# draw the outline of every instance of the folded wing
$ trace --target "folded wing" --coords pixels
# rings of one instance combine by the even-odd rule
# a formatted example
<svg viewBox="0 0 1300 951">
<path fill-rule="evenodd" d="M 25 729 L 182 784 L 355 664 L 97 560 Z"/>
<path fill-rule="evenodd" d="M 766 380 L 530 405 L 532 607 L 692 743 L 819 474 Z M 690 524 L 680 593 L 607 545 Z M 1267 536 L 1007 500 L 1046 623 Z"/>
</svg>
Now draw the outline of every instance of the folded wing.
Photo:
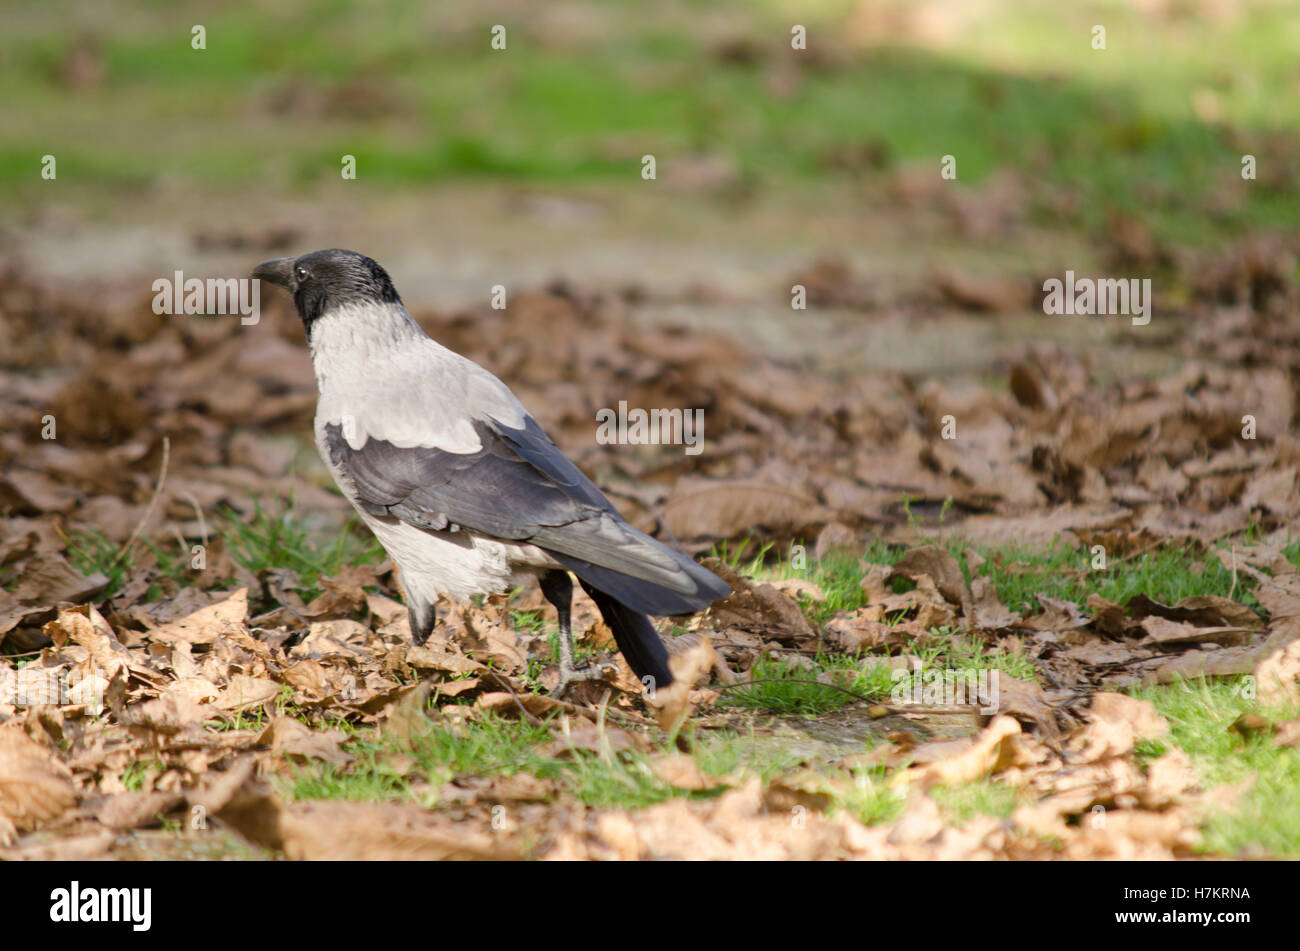
<svg viewBox="0 0 1300 951">
<path fill-rule="evenodd" d="M 433 447 L 401 447 L 371 437 L 357 450 L 348 445 L 340 425 L 327 424 L 324 435 L 332 461 L 354 485 L 360 507 L 373 515 L 391 517 L 431 531 L 464 530 L 498 539 L 532 544 L 543 549 L 585 581 L 638 611 L 659 616 L 693 613 L 731 592 L 728 586 L 713 573 L 626 523 L 595 485 L 565 457 L 530 416 L 521 429 L 509 428 L 489 418 L 474 423 L 482 446 L 474 453 L 452 453 Z"/>
</svg>

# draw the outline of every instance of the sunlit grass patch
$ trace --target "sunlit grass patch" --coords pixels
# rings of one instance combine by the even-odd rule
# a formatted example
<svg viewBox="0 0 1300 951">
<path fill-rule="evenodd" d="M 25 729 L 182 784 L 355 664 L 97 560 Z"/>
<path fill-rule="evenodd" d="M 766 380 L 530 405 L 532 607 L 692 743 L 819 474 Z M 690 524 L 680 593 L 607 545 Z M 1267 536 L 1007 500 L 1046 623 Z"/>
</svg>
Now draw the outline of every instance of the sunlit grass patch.
<svg viewBox="0 0 1300 951">
<path fill-rule="evenodd" d="M 1005 784 L 988 779 L 982 779 L 956 786 L 936 786 L 927 793 L 951 816 L 957 824 L 961 824 L 978 815 L 989 815 L 1001 818 L 1008 818 L 1018 803 L 1019 795 L 1015 789 Z"/>
<path fill-rule="evenodd" d="M 743 684 L 726 690 L 718 706 L 762 710 L 778 714 L 815 716 L 829 712 L 861 699 L 887 697 L 894 682 L 887 664 L 856 660 L 848 657 L 826 655 L 806 667 L 767 657 L 759 658 L 751 668 Z"/>
<path fill-rule="evenodd" d="M 321 763 L 300 767 L 284 782 L 286 794 L 295 799 L 341 799 L 363 801 L 378 799 L 407 799 L 431 807 L 437 806 L 443 785 L 457 778 L 505 776 L 523 772 L 555 784 L 557 794 L 568 794 L 593 807 L 638 808 L 690 793 L 675 787 L 653 773 L 648 753 L 636 750 L 574 750 L 561 755 L 547 755 L 542 749 L 554 738 L 549 725 L 505 718 L 494 714 L 476 714 L 452 723 L 436 716 L 421 734 L 400 740 L 382 733 L 353 739 L 344 746 L 356 759 L 346 768 Z"/>
<path fill-rule="evenodd" d="M 1234 855 L 1250 849 L 1280 856 L 1300 856 L 1300 750 L 1276 747 L 1267 730 L 1245 737 L 1228 729 L 1243 713 L 1258 713 L 1271 723 L 1300 716 L 1300 704 L 1282 709 L 1262 709 L 1254 697 L 1250 679 L 1241 677 L 1221 680 L 1197 679 L 1133 690 L 1134 696 L 1151 701 L 1170 724 L 1169 737 L 1145 743 L 1140 752 L 1149 759 L 1175 746 L 1187 753 L 1206 787 L 1253 781 L 1232 810 L 1211 813 L 1204 828 L 1202 849 L 1208 853 Z"/>
<path fill-rule="evenodd" d="M 355 517 L 346 521 L 331 538 L 321 538 L 310 530 L 291 503 L 283 506 L 278 513 L 269 512 L 255 499 L 253 515 L 246 519 L 229 510 L 223 511 L 220 528 L 233 559 L 255 575 L 269 569 L 289 569 L 296 574 L 304 597 L 309 599 L 320 593 L 318 582 L 321 577 L 335 574 L 346 565 L 383 561 L 384 551 L 372 534 L 360 528 Z"/>
</svg>

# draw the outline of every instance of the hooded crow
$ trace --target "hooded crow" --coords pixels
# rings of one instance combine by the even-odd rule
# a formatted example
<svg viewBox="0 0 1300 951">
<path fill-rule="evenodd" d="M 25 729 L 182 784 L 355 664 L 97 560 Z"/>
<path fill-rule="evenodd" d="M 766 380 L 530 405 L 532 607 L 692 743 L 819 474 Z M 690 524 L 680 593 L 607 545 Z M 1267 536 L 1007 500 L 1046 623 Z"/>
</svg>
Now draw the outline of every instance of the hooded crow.
<svg viewBox="0 0 1300 951">
<path fill-rule="evenodd" d="M 673 683 L 666 648 L 646 615 L 681 615 L 698 611 L 731 592 L 728 585 L 707 569 L 629 525 L 594 484 L 566 458 L 507 387 L 490 372 L 429 338 L 405 309 L 386 271 L 376 261 L 355 252 L 335 249 L 262 262 L 251 275 L 289 290 L 305 329 L 319 390 L 315 427 L 317 448 L 336 482 L 398 566 L 415 644 L 423 644 L 434 628 L 436 598 L 501 593 L 533 576 L 558 614 L 561 653 L 559 695 L 571 682 L 600 678 L 600 668 L 574 668 L 570 615 L 573 572 L 599 609 L 631 669 L 652 689 Z"/>
</svg>

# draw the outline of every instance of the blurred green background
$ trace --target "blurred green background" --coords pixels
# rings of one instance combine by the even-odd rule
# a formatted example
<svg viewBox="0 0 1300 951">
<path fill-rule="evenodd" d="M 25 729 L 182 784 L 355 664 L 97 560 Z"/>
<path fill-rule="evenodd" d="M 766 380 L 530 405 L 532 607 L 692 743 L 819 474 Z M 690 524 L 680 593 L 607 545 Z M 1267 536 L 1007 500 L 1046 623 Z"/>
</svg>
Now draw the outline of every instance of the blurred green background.
<svg viewBox="0 0 1300 951">
<path fill-rule="evenodd" d="M 933 169 L 943 153 L 957 156 L 960 183 L 977 184 L 1003 169 L 1058 199 L 1038 203 L 1034 212 L 1058 228 L 1102 229 L 1113 210 L 1142 215 L 1161 239 L 1199 243 L 1247 226 L 1291 224 L 1296 218 L 1297 110 L 1300 92 L 1300 20 L 1295 3 L 1218 0 L 1147 0 L 1143 2 L 776 0 L 446 3 L 380 0 L 373 2 L 198 3 L 142 2 L 9 2 L 0 11 L 4 113 L 0 183 L 19 204 L 42 201 L 39 156 L 56 154 L 60 181 L 129 193 L 163 179 L 195 188 L 305 189 L 339 179 L 339 156 L 353 153 L 366 186 L 396 189 L 468 178 L 639 186 L 639 156 L 655 153 L 663 179 L 689 159 L 690 175 L 745 195 L 812 182 L 869 181 L 915 163 Z M 1239 157 L 1248 151 L 1259 157 L 1259 180 L 1243 188 Z M 790 28 L 807 27 L 808 51 L 790 50 Z M 489 29 L 507 26 L 507 50 L 491 51 Z M 1094 23 L 1108 31 L 1105 51 L 1090 48 Z M 206 27 L 206 51 L 189 45 L 194 24 Z"/>
</svg>

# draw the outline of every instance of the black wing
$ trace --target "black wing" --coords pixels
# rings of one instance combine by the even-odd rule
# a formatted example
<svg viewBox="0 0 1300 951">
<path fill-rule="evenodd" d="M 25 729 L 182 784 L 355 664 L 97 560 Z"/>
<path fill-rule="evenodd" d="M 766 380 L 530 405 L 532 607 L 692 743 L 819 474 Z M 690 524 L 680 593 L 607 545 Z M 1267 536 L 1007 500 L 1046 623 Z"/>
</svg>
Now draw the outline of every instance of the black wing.
<svg viewBox="0 0 1300 951">
<path fill-rule="evenodd" d="M 483 448 L 473 453 L 453 453 L 426 447 L 402 448 L 371 437 L 358 451 L 349 447 L 338 424 L 326 425 L 325 436 L 331 460 L 353 482 L 360 506 L 372 515 L 392 517 L 424 529 L 439 531 L 461 529 L 498 539 L 530 543 L 547 551 L 575 574 L 636 610 L 651 614 L 682 614 L 697 611 L 729 593 L 729 587 L 713 573 L 627 524 L 595 485 L 565 457 L 531 417 L 526 417 L 524 428 L 516 429 L 485 420 L 474 423 Z"/>
</svg>

